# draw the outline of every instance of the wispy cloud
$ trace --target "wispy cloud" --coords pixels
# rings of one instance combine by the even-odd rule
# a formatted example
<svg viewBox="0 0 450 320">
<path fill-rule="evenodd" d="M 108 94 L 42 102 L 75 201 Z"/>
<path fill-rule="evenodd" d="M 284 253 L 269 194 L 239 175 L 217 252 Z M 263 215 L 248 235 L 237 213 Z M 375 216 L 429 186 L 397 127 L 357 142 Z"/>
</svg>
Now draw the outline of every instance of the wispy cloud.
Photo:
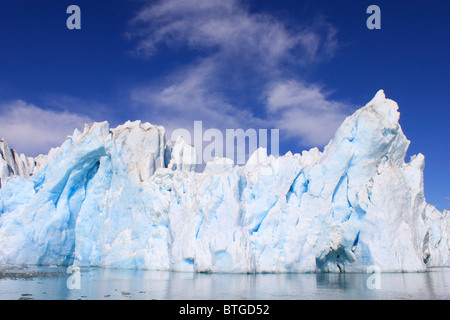
<svg viewBox="0 0 450 320">
<path fill-rule="evenodd" d="M 168 75 L 136 88 L 132 92 L 132 100 L 152 117 L 166 126 L 190 126 L 194 120 L 202 120 L 217 128 L 245 128 L 259 126 L 280 128 L 282 134 L 301 138 L 302 143 L 323 145 L 330 139 L 339 122 L 343 119 L 345 105 L 328 99 L 328 95 L 317 85 L 304 83 L 301 72 L 312 64 L 333 56 L 338 47 L 337 30 L 323 18 L 316 19 L 314 23 L 306 27 L 301 25 L 290 25 L 268 14 L 251 12 L 240 1 L 196 0 L 167 0 L 149 3 L 132 19 L 129 36 L 136 41 L 136 54 L 149 58 L 168 48 L 175 50 L 186 50 L 197 53 L 191 62 Z M 245 102 L 238 102 L 236 96 L 240 97 Z"/>
<path fill-rule="evenodd" d="M 248 127 L 253 125 L 260 120 L 255 117 L 249 110 L 244 109 L 240 109 L 228 103 L 226 97 L 217 90 L 216 91 L 217 80 L 214 74 L 215 63 L 211 64 L 204 60 L 203 63 L 187 67 L 168 77 L 165 85 L 153 85 L 140 87 L 133 90 L 131 98 L 134 102 L 149 107 L 142 110 L 146 113 L 146 117 L 157 123 L 164 123 L 168 131 L 179 127 L 190 128 L 194 120 L 200 120 L 204 121 L 206 126 L 218 128 L 233 128 L 240 127 L 245 118 Z"/>
<path fill-rule="evenodd" d="M 266 103 L 273 122 L 279 127 L 284 128 L 289 136 L 300 138 L 303 144 L 308 145 L 323 145 L 327 143 L 346 116 L 346 112 L 349 108 L 345 104 L 329 99 L 322 89 L 316 85 L 309 85 L 293 80 L 282 80 L 269 85 L 266 91 L 267 98 Z"/>
<path fill-rule="evenodd" d="M 66 111 L 62 111 L 44 110 L 32 104 L 28 104 L 20 99 L 12 102 L 0 105 L 0 136 L 8 141 L 9 145 L 20 153 L 24 153 L 28 156 L 35 156 L 41 153 L 46 154 L 50 148 L 61 145 L 64 141 L 67 135 L 72 134 L 75 128 L 83 129 L 85 123 L 91 123 L 93 122 L 89 117 Z"/>
<path fill-rule="evenodd" d="M 297 36 L 287 32 L 283 24 L 266 15 L 249 14 L 237 1 L 199 0 L 170 0 L 153 3 L 146 7 L 134 18 L 133 23 L 139 30 L 133 34 L 140 38 L 137 49 L 140 53 L 148 56 L 156 53 L 158 45 L 163 44 L 170 46 L 186 45 L 191 49 L 197 50 L 212 49 L 218 54 L 239 55 L 245 50 L 247 56 L 257 56 L 267 62 L 273 62 L 280 58 L 301 41 Z M 310 45 L 306 41 L 304 45 Z"/>
<path fill-rule="evenodd" d="M 110 121 L 115 118 L 115 110 L 109 105 L 96 101 L 66 94 L 56 93 L 51 94 L 44 94 L 42 104 L 56 110 L 70 110 L 74 111 L 78 114 L 82 114 L 88 117 L 97 121 L 102 121 L 106 120 Z"/>
<path fill-rule="evenodd" d="M 257 58 L 259 62 L 263 62 L 263 66 L 275 66 L 284 59 L 295 57 L 300 60 L 307 61 L 316 60 L 323 56 L 332 55 L 338 46 L 336 37 L 337 31 L 330 23 L 319 17 L 308 26 L 297 25 L 288 27 L 286 23 L 268 14 L 257 13 L 250 13 L 241 1 L 235 0 L 224 1 L 220 0 L 166 0 L 164 1 L 152 2 L 141 10 L 131 22 L 133 30 L 128 33 L 129 37 L 138 39 L 137 52 L 146 56 L 151 56 L 157 53 L 159 46 L 164 45 L 175 48 L 184 45 L 190 49 L 200 51 L 210 49 L 212 54 L 252 60 Z"/>
</svg>

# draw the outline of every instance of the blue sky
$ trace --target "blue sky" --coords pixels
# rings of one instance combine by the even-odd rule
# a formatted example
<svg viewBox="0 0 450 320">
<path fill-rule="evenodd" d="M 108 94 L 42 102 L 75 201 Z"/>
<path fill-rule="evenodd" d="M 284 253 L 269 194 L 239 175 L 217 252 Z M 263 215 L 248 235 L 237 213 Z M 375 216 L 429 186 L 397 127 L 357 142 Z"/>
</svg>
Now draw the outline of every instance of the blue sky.
<svg viewBox="0 0 450 320">
<path fill-rule="evenodd" d="M 369 101 L 379 89 L 384 89 L 386 96 L 399 104 L 403 131 L 411 142 L 408 157 L 419 152 L 425 154 L 425 197 L 440 209 L 450 208 L 449 127 L 450 42 L 449 1 L 443 1 L 285 0 L 281 1 L 267 0 L 225 1 L 203 0 L 128 1 L 110 0 L 83 1 L 45 0 L 0 1 L 0 134 L 17 150 L 31 156 L 48 152 L 50 147 L 60 145 L 75 127 L 82 128 L 85 123 L 107 120 L 113 127 L 128 120 L 141 120 L 165 126 L 169 131 L 181 127 L 191 129 L 195 120 L 202 120 L 204 128 L 280 128 L 281 154 L 290 150 L 296 152 L 316 146 L 322 150 L 344 118 Z M 366 28 L 367 6 L 375 4 L 381 8 L 381 30 L 370 30 Z M 74 3 L 81 8 L 81 30 L 68 30 L 66 8 Z"/>
</svg>

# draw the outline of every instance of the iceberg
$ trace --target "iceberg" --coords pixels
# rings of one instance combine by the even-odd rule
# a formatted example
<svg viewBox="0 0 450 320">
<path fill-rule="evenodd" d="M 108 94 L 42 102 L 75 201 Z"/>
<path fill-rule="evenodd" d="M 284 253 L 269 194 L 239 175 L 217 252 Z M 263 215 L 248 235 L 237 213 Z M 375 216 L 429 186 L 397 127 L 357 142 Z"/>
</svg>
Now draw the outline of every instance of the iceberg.
<svg viewBox="0 0 450 320">
<path fill-rule="evenodd" d="M 442 213 L 425 201 L 423 181 L 424 157 L 421 153 L 412 157 L 408 163 L 404 161 L 409 144 L 399 124 L 398 106 L 380 90 L 370 102 L 345 120 L 322 153 L 316 148 L 298 153 L 275 157 L 262 148 L 256 150 L 244 166 L 236 166 L 231 159 L 218 158 L 206 164 L 203 172 L 197 172 L 195 166 L 195 149 L 180 138 L 172 145 L 166 141 L 163 127 L 137 121 L 111 128 L 107 122 L 94 123 L 68 137 L 63 144 L 46 155 L 34 159 L 16 155 L 1 141 L 0 238 L 0 264 L 74 265 L 116 268 L 205 272 L 365 272 L 369 266 L 376 266 L 383 272 L 423 271 L 432 266 L 450 266 L 450 216 L 445 209 Z"/>
</svg>

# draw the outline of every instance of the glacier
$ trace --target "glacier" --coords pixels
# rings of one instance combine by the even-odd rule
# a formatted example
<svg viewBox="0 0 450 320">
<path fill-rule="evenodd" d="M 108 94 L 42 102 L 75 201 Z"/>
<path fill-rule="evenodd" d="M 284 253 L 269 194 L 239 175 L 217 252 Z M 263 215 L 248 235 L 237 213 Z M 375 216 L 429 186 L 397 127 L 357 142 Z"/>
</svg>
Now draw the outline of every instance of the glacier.
<svg viewBox="0 0 450 320">
<path fill-rule="evenodd" d="M 423 271 L 430 267 L 450 265 L 450 215 L 447 210 L 441 212 L 425 201 L 423 180 L 424 158 L 422 154 L 414 155 L 407 164 L 404 159 L 410 143 L 403 133 L 399 123 L 398 105 L 380 90 L 369 103 L 345 119 L 333 138 L 321 153 L 318 148 L 294 154 L 290 152 L 280 157 L 269 156 L 264 148 L 256 150 L 244 166 L 236 166 L 231 159 L 216 159 L 206 164 L 203 172 L 196 172 L 195 149 L 180 138 L 173 145 L 166 141 L 164 127 L 135 121 L 111 129 L 107 122 L 100 122 L 75 131 L 61 146 L 35 158 L 25 157 L 10 149 L 4 139 L 0 143 L 0 264 L 69 265 L 196 272 L 365 272 L 369 266 L 376 266 L 383 272 L 410 272 Z"/>
</svg>

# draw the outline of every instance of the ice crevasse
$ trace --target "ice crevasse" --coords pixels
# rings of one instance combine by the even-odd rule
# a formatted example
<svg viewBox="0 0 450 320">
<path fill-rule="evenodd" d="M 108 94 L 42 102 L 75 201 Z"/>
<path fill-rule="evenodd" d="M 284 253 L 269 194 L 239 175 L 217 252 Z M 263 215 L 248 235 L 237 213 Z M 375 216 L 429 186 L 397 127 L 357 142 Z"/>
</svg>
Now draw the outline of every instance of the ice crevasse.
<svg viewBox="0 0 450 320">
<path fill-rule="evenodd" d="M 371 101 L 345 120 L 322 153 L 316 148 L 298 154 L 289 153 L 279 157 L 268 156 L 265 149 L 257 149 L 244 166 L 237 166 L 229 159 L 216 159 L 206 164 L 204 172 L 196 172 L 192 160 L 195 149 L 179 138 L 173 146 L 166 142 L 163 127 L 137 121 L 110 128 L 107 122 L 95 123 L 81 132 L 77 130 L 59 147 L 35 159 L 18 155 L 0 140 L 0 264 L 70 265 L 159 270 L 215 272 L 366 272 L 367 267 L 375 265 L 383 271 L 424 271 L 430 266 L 450 266 L 450 215 L 445 209 L 442 213 L 425 201 L 423 181 L 424 156 L 419 154 L 404 162 L 409 143 L 400 128 L 398 106 L 380 90 Z"/>
</svg>

